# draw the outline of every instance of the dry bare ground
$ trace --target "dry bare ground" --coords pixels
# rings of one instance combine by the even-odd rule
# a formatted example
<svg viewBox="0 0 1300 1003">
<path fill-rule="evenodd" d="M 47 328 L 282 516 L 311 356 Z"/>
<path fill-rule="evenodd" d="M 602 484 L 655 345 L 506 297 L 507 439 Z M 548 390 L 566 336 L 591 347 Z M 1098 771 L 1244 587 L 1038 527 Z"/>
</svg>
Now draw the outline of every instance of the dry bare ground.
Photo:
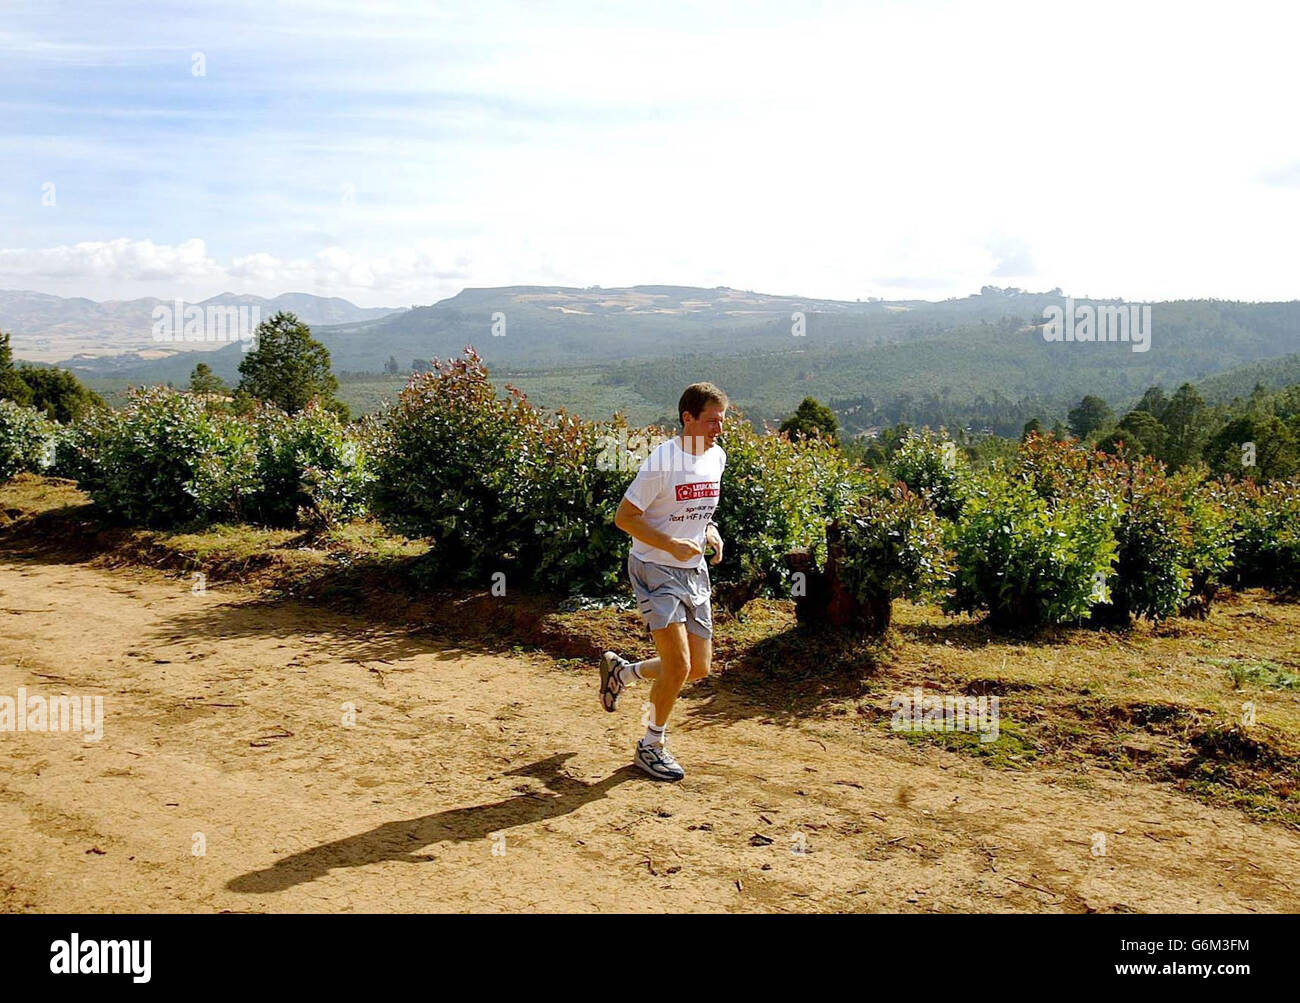
<svg viewBox="0 0 1300 1003">
<path fill-rule="evenodd" d="M 709 679 L 686 692 L 670 726 L 670 744 L 688 771 L 684 783 L 663 786 L 630 768 L 645 688 L 629 690 L 615 715 L 598 706 L 596 669 L 537 655 L 495 655 L 443 647 L 426 635 L 223 584 L 193 595 L 190 579 L 146 569 L 108 569 L 7 555 L 0 565 L 0 694 L 103 694 L 106 719 L 100 742 L 70 734 L 0 733 L 0 908 L 9 911 L 991 911 L 1300 911 L 1300 834 L 1108 770 L 1092 770 L 1085 789 L 1051 768 L 1009 772 L 931 745 L 915 745 L 833 715 L 773 723 L 736 691 Z M 1106 855 L 1093 855 L 1094 833 L 1106 833 Z M 355 725 L 344 725 L 345 704 L 355 705 Z"/>
</svg>

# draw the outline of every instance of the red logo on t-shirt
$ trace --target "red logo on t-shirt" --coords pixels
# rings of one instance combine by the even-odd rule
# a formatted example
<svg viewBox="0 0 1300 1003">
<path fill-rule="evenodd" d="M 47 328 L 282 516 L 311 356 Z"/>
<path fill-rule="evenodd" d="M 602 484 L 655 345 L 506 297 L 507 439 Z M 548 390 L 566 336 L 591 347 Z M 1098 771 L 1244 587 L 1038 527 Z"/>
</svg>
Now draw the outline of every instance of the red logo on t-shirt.
<svg viewBox="0 0 1300 1003">
<path fill-rule="evenodd" d="M 719 482 L 713 481 L 677 485 L 676 490 L 676 500 L 680 502 L 719 496 Z"/>
</svg>

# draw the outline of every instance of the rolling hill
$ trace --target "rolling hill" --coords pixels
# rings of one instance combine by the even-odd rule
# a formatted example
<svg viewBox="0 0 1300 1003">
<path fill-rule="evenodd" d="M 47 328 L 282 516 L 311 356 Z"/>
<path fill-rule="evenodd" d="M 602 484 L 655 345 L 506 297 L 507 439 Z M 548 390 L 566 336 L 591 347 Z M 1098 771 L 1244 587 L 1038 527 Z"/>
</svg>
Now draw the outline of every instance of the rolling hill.
<svg viewBox="0 0 1300 1003">
<path fill-rule="evenodd" d="M 77 356 L 96 357 L 141 352 L 144 359 L 172 351 L 211 351 L 215 346 L 209 343 L 185 342 L 162 345 L 154 341 L 152 313 L 157 305 L 172 306 L 173 302 L 152 298 L 98 302 L 83 298 L 68 298 L 26 291 L 0 290 L 0 329 L 11 334 L 15 356 L 22 360 L 52 362 Z M 353 323 L 381 318 L 396 312 L 388 308 L 362 308 L 337 297 L 321 297 L 304 293 L 285 293 L 270 299 L 251 295 L 224 293 L 193 304 L 203 307 L 210 306 L 258 307 L 264 320 L 279 310 L 293 311 L 309 325 Z"/>
<path fill-rule="evenodd" d="M 597 416 L 614 403 L 640 414 L 670 414 L 682 386 L 705 377 L 721 384 L 752 419 L 780 418 L 809 395 L 831 403 L 851 430 L 892 419 L 931 424 L 954 419 L 1016 433 L 1028 415 L 1051 419 L 1087 393 L 1099 394 L 1118 409 L 1130 405 L 1153 383 L 1171 387 L 1235 372 L 1223 393 L 1273 370 L 1291 372 L 1284 358 L 1300 352 L 1300 302 L 1266 303 L 1193 300 L 1153 303 L 1151 350 L 1137 353 L 1127 343 L 1049 342 L 1042 337 L 1043 310 L 1063 302 L 1059 291 L 1036 293 L 986 287 L 977 295 L 945 301 L 849 302 L 770 295 L 724 288 L 641 286 L 615 289 L 520 286 L 467 290 L 438 303 L 363 321 L 314 328 L 314 334 L 329 349 L 335 372 L 379 372 L 391 356 L 404 373 L 414 361 L 455 355 L 473 343 L 499 380 L 510 380 L 536 395 L 539 403 Z M 107 358 L 76 358 L 63 363 L 88 381 L 186 383 L 194 362 L 188 354 L 154 359 L 140 353 Z M 218 375 L 235 382 L 243 346 L 226 345 L 203 356 Z M 354 405 L 369 410 L 395 393 L 401 381 L 379 377 L 360 391 Z M 803 316 L 802 336 L 792 334 L 795 313 Z M 1116 301 L 1077 301 L 1095 306 Z"/>
</svg>

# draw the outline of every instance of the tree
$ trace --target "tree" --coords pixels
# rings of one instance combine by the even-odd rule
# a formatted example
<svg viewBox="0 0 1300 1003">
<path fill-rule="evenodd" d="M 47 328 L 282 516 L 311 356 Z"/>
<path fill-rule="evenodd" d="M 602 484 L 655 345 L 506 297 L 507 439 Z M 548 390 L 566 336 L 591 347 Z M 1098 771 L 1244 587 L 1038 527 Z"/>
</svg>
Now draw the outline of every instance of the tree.
<svg viewBox="0 0 1300 1003">
<path fill-rule="evenodd" d="M 311 336 L 310 328 L 293 314 L 281 311 L 257 327 L 256 346 L 239 365 L 241 379 L 237 389 L 248 396 L 273 403 L 290 414 L 299 412 L 314 398 L 338 408 L 333 396 L 339 384 L 331 371 L 329 351 Z"/>
<path fill-rule="evenodd" d="M 780 425 L 779 431 L 793 438 L 820 436 L 838 445 L 839 441 L 839 427 L 837 419 L 830 408 L 811 397 L 805 397 L 794 413 Z"/>
<path fill-rule="evenodd" d="M 1021 441 L 1027 440 L 1031 434 L 1037 434 L 1041 436 L 1043 434 L 1042 427 L 1042 423 L 1039 418 L 1035 417 L 1025 423 L 1022 432 Z"/>
<path fill-rule="evenodd" d="M 1149 387 L 1133 411 L 1144 411 L 1151 414 L 1159 421 L 1163 421 L 1163 413 L 1168 404 L 1168 400 L 1161 387 L 1157 385 Z"/>
<path fill-rule="evenodd" d="M 398 374 L 400 367 L 394 355 L 390 355 L 390 357 L 384 365 L 384 372 L 391 374 Z"/>
<path fill-rule="evenodd" d="M 201 394 L 227 395 L 229 391 L 227 384 L 220 377 L 216 376 L 206 363 L 200 362 L 195 367 L 190 378 L 190 391 Z"/>
<path fill-rule="evenodd" d="M 1202 446 L 1208 434 L 1208 420 L 1205 402 L 1191 383 L 1185 383 L 1179 388 L 1164 410 L 1162 422 L 1168 433 L 1163 460 L 1174 470 L 1200 459 Z"/>
<path fill-rule="evenodd" d="M 7 399 L 21 405 L 30 405 L 32 398 L 31 389 L 14 368 L 9 333 L 0 332 L 0 399 Z"/>
<path fill-rule="evenodd" d="M 1079 439 L 1084 439 L 1095 430 L 1104 428 L 1114 422 L 1114 413 L 1104 400 L 1092 395 L 1086 395 L 1077 406 L 1069 411 L 1067 417 L 1071 432 Z"/>
<path fill-rule="evenodd" d="M 66 424 L 77 420 L 93 408 L 107 406 L 101 397 L 81 384 L 72 371 L 51 367 L 37 367 L 24 364 L 18 370 L 18 375 L 31 391 L 30 405 L 50 418 Z"/>
<path fill-rule="evenodd" d="M 1157 459 L 1163 458 L 1167 435 L 1165 427 L 1152 413 L 1144 410 L 1135 410 L 1128 413 L 1120 422 L 1120 431 L 1129 433 L 1129 437 L 1119 436 L 1130 443 L 1135 439 L 1136 443 L 1144 447 L 1144 451 Z"/>
<path fill-rule="evenodd" d="M 1134 459 L 1151 454 L 1152 450 L 1133 431 L 1121 427 L 1117 427 L 1099 439 L 1097 445 L 1098 451 L 1111 455 Z"/>
<path fill-rule="evenodd" d="M 1239 417 L 1228 422 L 1205 446 L 1204 457 L 1216 473 L 1229 473 L 1263 480 L 1293 477 L 1300 468 L 1300 449 L 1290 429 L 1274 415 Z"/>
</svg>

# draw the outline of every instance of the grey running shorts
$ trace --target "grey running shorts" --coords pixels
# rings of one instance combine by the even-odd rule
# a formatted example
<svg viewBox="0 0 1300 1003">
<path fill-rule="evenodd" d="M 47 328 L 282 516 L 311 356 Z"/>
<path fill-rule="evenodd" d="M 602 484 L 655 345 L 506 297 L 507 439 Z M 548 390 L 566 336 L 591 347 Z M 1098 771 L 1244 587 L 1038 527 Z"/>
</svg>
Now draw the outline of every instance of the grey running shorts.
<svg viewBox="0 0 1300 1003">
<path fill-rule="evenodd" d="M 638 609 L 652 631 L 663 629 L 672 623 L 684 622 L 688 632 L 704 638 L 712 638 L 711 601 L 710 597 L 711 585 L 707 565 L 698 569 L 680 568 L 645 562 L 629 554 L 628 570 Z"/>
</svg>

